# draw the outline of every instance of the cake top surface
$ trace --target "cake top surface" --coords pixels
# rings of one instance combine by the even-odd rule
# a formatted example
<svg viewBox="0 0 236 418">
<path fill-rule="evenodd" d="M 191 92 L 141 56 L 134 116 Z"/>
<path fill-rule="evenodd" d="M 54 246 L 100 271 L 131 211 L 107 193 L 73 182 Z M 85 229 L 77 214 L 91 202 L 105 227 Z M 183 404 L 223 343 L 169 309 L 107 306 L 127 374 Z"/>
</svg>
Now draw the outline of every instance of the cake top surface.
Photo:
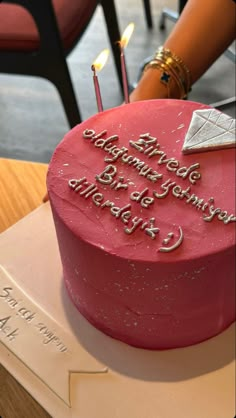
<svg viewBox="0 0 236 418">
<path fill-rule="evenodd" d="M 209 106 L 187 101 L 171 100 L 154 100 L 121 106 L 98 114 L 78 125 L 66 135 L 56 149 L 50 163 L 47 182 L 50 200 L 58 215 L 71 230 L 85 241 L 111 254 L 133 260 L 156 262 L 179 262 L 206 255 L 210 253 L 223 251 L 234 245 L 235 237 L 235 149 L 220 144 L 220 149 L 215 149 L 187 154 L 183 153 L 183 146 L 193 115 L 195 111 L 211 109 Z M 216 129 L 216 125 L 213 120 L 205 131 L 204 136 Z"/>
</svg>

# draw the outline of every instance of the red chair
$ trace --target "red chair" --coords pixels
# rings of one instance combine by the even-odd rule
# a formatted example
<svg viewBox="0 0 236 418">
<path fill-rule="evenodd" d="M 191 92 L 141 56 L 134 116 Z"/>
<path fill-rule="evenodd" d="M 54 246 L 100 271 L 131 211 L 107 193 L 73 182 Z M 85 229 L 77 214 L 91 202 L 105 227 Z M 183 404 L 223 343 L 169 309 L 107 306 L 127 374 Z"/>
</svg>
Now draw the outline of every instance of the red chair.
<svg viewBox="0 0 236 418">
<path fill-rule="evenodd" d="M 119 48 L 116 41 L 120 39 L 120 35 L 114 0 L 8 0 L 0 1 L 0 73 L 7 73 L 40 76 L 49 80 L 57 87 L 71 128 L 82 120 L 80 114 L 66 60 L 66 57 L 79 40 L 91 19 L 98 5 L 102 6 L 120 85 L 122 85 Z"/>
</svg>

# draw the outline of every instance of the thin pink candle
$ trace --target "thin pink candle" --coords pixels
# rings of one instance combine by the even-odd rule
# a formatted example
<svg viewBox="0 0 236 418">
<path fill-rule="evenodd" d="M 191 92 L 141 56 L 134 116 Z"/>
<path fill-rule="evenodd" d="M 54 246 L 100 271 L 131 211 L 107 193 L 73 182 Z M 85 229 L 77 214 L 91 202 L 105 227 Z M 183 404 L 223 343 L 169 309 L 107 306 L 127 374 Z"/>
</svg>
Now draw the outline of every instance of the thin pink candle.
<svg viewBox="0 0 236 418">
<path fill-rule="evenodd" d="M 121 47 L 121 56 L 120 54 L 121 64 L 122 80 L 123 86 L 124 100 L 126 104 L 129 103 L 129 90 L 128 81 L 126 65 L 125 61 L 124 48 Z"/>
<path fill-rule="evenodd" d="M 102 112 L 103 111 L 103 107 L 101 94 L 100 89 L 98 77 L 96 72 L 101 70 L 104 66 L 105 65 L 108 58 L 109 52 L 109 51 L 110 50 L 106 49 L 102 51 L 93 63 L 91 67 L 91 68 L 93 72 L 93 78 L 95 93 L 97 105 L 98 112 Z"/>
<path fill-rule="evenodd" d="M 121 55 L 120 53 L 121 66 L 122 78 L 123 86 L 124 100 L 126 104 L 129 103 L 129 92 L 128 79 L 126 66 L 124 50 L 126 46 L 127 46 L 134 29 L 134 24 L 130 23 L 125 30 L 121 38 L 120 43 L 120 47 Z"/>
<path fill-rule="evenodd" d="M 92 64 L 91 68 L 93 72 L 93 78 L 95 93 L 97 105 L 98 112 L 102 112 L 103 111 L 103 107 L 101 95 L 99 83 L 98 78 L 96 72 L 95 66 L 93 65 Z"/>
</svg>

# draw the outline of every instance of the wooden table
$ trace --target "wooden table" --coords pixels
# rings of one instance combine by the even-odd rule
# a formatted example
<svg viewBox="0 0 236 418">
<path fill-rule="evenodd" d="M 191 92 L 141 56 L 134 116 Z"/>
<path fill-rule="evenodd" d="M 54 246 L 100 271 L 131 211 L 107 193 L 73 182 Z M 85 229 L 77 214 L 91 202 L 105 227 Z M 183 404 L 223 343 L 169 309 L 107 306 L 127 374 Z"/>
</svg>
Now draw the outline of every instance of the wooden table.
<svg viewBox="0 0 236 418">
<path fill-rule="evenodd" d="M 47 165 L 38 163 L 4 159 L 0 158 L 0 232 L 2 232 L 25 216 L 41 204 L 46 191 L 46 180 Z M 7 371 L 0 363 L 0 417 L 5 418 L 50 418 L 48 414 L 25 390 Z"/>
</svg>

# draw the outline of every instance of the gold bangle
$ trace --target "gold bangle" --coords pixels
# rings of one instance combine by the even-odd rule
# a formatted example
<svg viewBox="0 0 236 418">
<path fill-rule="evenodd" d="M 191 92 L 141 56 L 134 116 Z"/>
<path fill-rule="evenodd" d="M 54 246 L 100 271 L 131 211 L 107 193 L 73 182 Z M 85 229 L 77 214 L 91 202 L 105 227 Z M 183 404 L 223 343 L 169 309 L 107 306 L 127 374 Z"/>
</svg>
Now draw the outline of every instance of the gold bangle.
<svg viewBox="0 0 236 418">
<path fill-rule="evenodd" d="M 150 68 L 159 70 L 161 73 L 160 78 L 160 82 L 166 86 L 168 95 L 167 97 L 169 98 L 173 97 L 171 94 L 171 89 L 172 91 L 171 84 L 173 79 L 175 86 L 176 84 L 179 90 L 179 99 L 185 99 L 186 97 L 186 93 L 182 83 L 178 76 L 173 72 L 171 66 L 170 68 L 164 63 L 158 60 L 154 59 L 145 65 L 144 70 L 144 72 L 148 69 Z"/>
<path fill-rule="evenodd" d="M 191 88 L 191 74 L 188 68 L 182 59 L 176 55 L 170 50 L 161 46 L 159 47 L 154 56 L 150 62 L 145 65 L 144 71 L 148 68 L 155 68 L 160 70 L 158 71 L 162 71 L 160 81 L 168 87 L 169 87 L 168 96 L 171 93 L 169 85 L 171 80 L 173 80 L 177 86 L 179 90 L 181 99 L 186 97 Z"/>
<path fill-rule="evenodd" d="M 167 60 L 166 62 L 161 61 L 158 59 L 154 59 L 158 62 L 159 60 L 164 71 L 169 72 L 172 77 L 177 85 L 180 91 L 180 99 L 185 98 L 187 97 L 186 90 L 183 82 L 181 76 L 180 78 L 177 72 L 176 74 L 175 68 L 172 64 L 171 66 L 171 62 Z"/>
<path fill-rule="evenodd" d="M 170 75 L 162 69 L 158 62 L 153 60 L 154 61 L 151 61 L 145 65 L 143 72 L 146 72 L 149 68 L 153 69 L 157 70 L 156 69 L 161 71 L 160 82 L 165 85 L 165 86 L 167 89 L 167 98 L 171 98 L 170 89 L 170 84 L 169 79 Z"/>
<path fill-rule="evenodd" d="M 180 57 L 175 54 L 169 49 L 162 46 L 160 46 L 156 52 L 156 55 L 160 54 L 165 57 L 170 57 L 180 65 L 184 70 L 189 77 L 190 77 L 190 71 L 186 64 L 185 63 Z"/>
<path fill-rule="evenodd" d="M 175 71 L 181 79 L 181 81 L 185 89 L 187 95 L 191 87 L 191 74 L 189 69 L 182 59 L 174 53 L 169 49 L 162 46 L 160 47 L 159 47 L 155 54 L 154 59 L 158 59 L 164 62 L 168 63 L 169 66 L 173 66 L 173 67 Z"/>
</svg>

